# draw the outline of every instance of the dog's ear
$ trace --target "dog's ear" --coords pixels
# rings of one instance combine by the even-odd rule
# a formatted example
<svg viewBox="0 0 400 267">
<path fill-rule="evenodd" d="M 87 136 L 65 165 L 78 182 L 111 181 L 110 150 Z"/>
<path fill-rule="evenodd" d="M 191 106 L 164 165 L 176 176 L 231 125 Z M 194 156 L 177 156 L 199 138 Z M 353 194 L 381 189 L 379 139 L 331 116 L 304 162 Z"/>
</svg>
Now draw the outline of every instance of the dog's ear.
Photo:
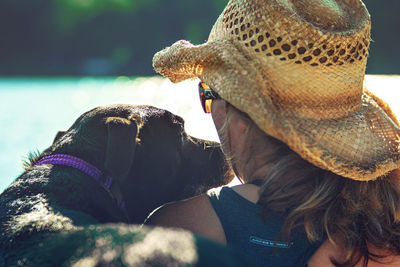
<svg viewBox="0 0 400 267">
<path fill-rule="evenodd" d="M 66 133 L 65 129 L 64 131 L 58 131 L 58 132 L 55 137 L 53 141 L 53 144 L 62 136 Z"/>
<path fill-rule="evenodd" d="M 131 120 L 119 117 L 108 117 L 105 122 L 108 133 L 105 160 L 105 168 L 118 183 L 120 183 L 125 179 L 129 172 L 134 158 L 138 128 L 137 122 L 133 119 Z"/>
</svg>

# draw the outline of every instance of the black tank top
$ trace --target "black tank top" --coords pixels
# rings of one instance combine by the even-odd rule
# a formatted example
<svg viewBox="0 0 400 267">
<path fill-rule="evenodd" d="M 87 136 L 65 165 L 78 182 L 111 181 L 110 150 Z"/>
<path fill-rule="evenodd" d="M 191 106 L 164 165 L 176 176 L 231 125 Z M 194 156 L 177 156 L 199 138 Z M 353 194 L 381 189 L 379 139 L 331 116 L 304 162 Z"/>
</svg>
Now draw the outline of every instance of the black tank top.
<svg viewBox="0 0 400 267">
<path fill-rule="evenodd" d="M 295 228 L 291 233 L 291 240 L 286 242 L 279 239 L 279 234 L 283 225 L 285 217 L 282 213 L 271 211 L 267 211 L 265 222 L 261 216 L 262 206 L 251 202 L 241 196 L 232 189 L 228 187 L 223 187 L 219 190 L 212 190 L 207 193 L 214 209 L 219 218 L 225 233 L 227 244 L 241 251 L 247 256 L 249 261 L 253 262 L 257 266 L 272 266 L 276 267 L 285 266 L 294 266 L 299 267 L 306 266 L 308 261 L 316 251 L 320 247 L 321 243 L 317 243 L 311 244 L 308 240 L 305 232 L 303 228 Z"/>
</svg>

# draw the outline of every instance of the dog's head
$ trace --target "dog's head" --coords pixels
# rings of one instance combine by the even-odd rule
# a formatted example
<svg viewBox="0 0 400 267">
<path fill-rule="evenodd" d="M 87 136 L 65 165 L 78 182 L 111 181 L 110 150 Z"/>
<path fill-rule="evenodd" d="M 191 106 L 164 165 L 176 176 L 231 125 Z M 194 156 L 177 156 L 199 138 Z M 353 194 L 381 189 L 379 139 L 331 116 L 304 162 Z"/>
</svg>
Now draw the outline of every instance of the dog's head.
<svg viewBox="0 0 400 267">
<path fill-rule="evenodd" d="M 187 134 L 184 129 L 184 119 L 169 112 L 152 107 L 145 107 L 145 112 L 141 112 L 142 125 L 138 134 L 139 143 L 137 143 L 133 166 L 130 173 L 128 181 L 122 189 L 127 201 L 127 207 L 130 214 L 134 214 L 138 222 L 142 222 L 151 211 L 160 205 L 200 194 L 211 188 L 229 183 L 233 179 L 234 175 L 227 166 L 223 153 L 218 143 L 195 138 Z"/>
<path fill-rule="evenodd" d="M 227 166 L 218 143 L 202 140 L 192 137 L 185 133 L 183 119 L 165 110 L 149 106 L 117 105 L 94 108 L 77 119 L 70 129 L 58 133 L 52 146 L 43 152 L 38 159 L 51 154 L 67 154 L 78 157 L 92 164 L 108 175 L 113 177 L 112 190 L 116 197 L 125 200 L 128 213 L 134 222 L 142 222 L 153 209 L 164 203 L 189 197 L 203 192 L 210 188 L 226 184 L 233 179 L 233 174 Z"/>
</svg>

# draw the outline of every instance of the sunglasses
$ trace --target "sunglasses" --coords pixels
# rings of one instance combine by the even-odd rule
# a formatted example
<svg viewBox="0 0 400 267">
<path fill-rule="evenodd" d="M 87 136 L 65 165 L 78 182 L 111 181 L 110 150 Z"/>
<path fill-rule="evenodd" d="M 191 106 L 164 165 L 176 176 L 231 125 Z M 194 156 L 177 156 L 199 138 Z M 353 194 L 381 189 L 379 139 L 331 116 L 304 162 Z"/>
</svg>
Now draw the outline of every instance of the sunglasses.
<svg viewBox="0 0 400 267">
<path fill-rule="evenodd" d="M 212 101 L 216 99 L 220 99 L 220 96 L 214 91 L 206 84 L 204 82 L 200 82 L 198 86 L 199 92 L 200 101 L 203 109 L 205 113 L 211 113 L 211 105 Z"/>
</svg>

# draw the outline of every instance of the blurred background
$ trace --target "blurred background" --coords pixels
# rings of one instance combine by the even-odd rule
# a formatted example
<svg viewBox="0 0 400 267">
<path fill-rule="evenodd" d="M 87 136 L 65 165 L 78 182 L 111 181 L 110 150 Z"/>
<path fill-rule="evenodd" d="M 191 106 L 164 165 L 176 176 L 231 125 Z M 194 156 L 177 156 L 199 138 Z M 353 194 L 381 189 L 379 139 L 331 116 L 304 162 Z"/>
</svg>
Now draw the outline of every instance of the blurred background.
<svg viewBox="0 0 400 267">
<path fill-rule="evenodd" d="M 97 106 L 116 103 L 147 104 L 167 109 L 183 117 L 186 122 L 186 131 L 194 136 L 219 141 L 210 117 L 202 112 L 197 95 L 197 81 L 190 81 L 175 85 L 157 75 L 152 68 L 152 56 L 158 51 L 180 39 L 185 39 L 197 44 L 205 42 L 212 26 L 226 4 L 228 0 L 22 0 L 0 0 L 0 193 L 23 171 L 21 163 L 31 151 L 41 151 L 50 145 L 57 131 L 66 129 L 84 112 Z M 364 0 L 372 16 L 372 39 L 367 69 L 368 74 L 400 74 L 400 0 Z M 367 81 L 377 93 L 390 103 L 396 112 L 400 115 L 400 106 L 396 103 L 400 95 L 400 76 L 388 76 L 383 80 L 378 76 L 370 76 Z"/>
<path fill-rule="evenodd" d="M 70 76 L 127 75 L 143 76 L 154 75 L 151 64 L 151 60 L 154 53 L 180 39 L 186 39 L 195 44 L 203 43 L 207 39 L 209 31 L 228 0 L 74 0 L 0 0 L 0 76 L 11 75 Z M 364 0 L 372 16 L 372 42 L 367 72 L 377 74 L 400 73 L 400 0 Z"/>
</svg>

